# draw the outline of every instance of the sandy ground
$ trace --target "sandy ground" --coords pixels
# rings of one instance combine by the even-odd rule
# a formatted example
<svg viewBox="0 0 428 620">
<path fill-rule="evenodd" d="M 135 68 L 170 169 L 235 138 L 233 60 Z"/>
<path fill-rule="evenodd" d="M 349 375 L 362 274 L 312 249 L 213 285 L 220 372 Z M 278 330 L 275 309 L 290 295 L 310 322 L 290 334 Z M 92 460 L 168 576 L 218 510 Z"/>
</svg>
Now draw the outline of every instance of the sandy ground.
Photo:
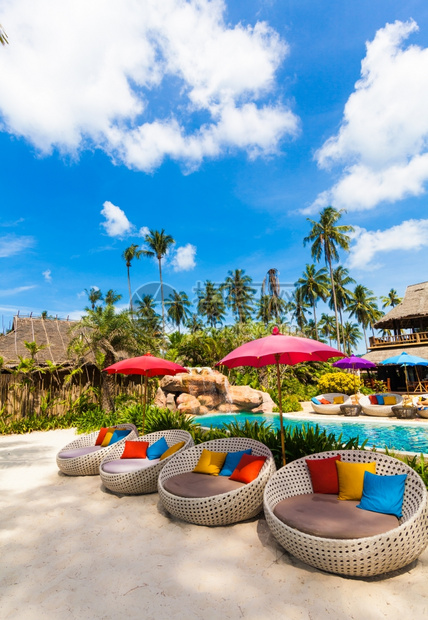
<svg viewBox="0 0 428 620">
<path fill-rule="evenodd" d="M 190 525 L 169 517 L 160 505 L 157 494 L 135 497 L 119 497 L 104 490 L 98 477 L 67 477 L 57 472 L 55 453 L 75 437 L 73 429 L 0 437 L 0 497 L 1 503 L 0 618 L 33 620 L 102 619 L 239 619 L 280 619 L 290 620 L 411 618 L 417 620 L 428 617 L 428 550 L 412 565 L 389 576 L 359 580 L 330 575 L 309 567 L 285 553 L 270 534 L 263 517 L 229 527 L 211 528 Z"/>
</svg>

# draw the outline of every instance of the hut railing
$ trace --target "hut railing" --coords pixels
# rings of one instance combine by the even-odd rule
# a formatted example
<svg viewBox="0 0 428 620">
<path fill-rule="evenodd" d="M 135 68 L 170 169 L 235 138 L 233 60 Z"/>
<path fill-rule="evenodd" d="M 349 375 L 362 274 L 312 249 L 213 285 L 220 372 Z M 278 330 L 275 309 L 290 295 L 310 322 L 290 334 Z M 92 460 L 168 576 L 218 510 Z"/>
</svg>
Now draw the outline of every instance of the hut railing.
<svg viewBox="0 0 428 620">
<path fill-rule="evenodd" d="M 405 345 L 415 345 L 428 343 L 428 332 L 416 332 L 416 333 L 393 335 L 388 335 L 381 337 L 369 337 L 370 349 L 382 347 L 382 348 L 389 347 L 399 347 Z"/>
</svg>

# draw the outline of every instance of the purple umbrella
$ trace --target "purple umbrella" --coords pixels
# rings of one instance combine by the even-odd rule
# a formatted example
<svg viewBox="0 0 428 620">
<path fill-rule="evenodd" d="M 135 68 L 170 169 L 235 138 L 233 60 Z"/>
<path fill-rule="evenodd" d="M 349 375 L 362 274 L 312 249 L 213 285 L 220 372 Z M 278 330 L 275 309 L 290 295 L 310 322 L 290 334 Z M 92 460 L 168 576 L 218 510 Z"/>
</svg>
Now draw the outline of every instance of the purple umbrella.
<svg viewBox="0 0 428 620">
<path fill-rule="evenodd" d="M 367 369 L 372 368 L 376 366 L 376 364 L 368 360 L 358 357 L 351 355 L 350 357 L 344 358 L 333 363 L 332 365 L 336 367 L 342 368 L 353 369 Z"/>
</svg>

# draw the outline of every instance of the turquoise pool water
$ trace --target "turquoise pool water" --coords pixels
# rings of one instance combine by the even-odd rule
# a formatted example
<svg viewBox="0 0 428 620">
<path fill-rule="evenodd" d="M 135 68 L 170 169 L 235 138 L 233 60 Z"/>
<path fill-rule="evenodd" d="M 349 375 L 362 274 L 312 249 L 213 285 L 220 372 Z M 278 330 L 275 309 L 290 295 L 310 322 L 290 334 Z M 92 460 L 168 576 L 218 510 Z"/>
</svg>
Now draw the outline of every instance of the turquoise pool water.
<svg viewBox="0 0 428 620">
<path fill-rule="evenodd" d="M 365 422 L 350 421 L 342 422 L 322 419 L 314 421 L 303 420 L 290 416 L 284 416 L 284 425 L 292 427 L 302 427 L 303 425 L 318 426 L 328 432 L 333 432 L 337 437 L 340 433 L 345 440 L 358 436 L 361 442 L 368 438 L 368 445 L 380 448 L 387 447 L 394 450 L 421 453 L 428 453 L 428 425 L 422 421 L 403 424 L 374 421 Z M 222 414 L 204 415 L 195 420 L 203 426 L 221 427 L 223 424 L 235 421 L 244 423 L 246 419 L 259 422 L 264 421 L 276 428 L 280 428 L 279 415 L 242 414 Z"/>
</svg>

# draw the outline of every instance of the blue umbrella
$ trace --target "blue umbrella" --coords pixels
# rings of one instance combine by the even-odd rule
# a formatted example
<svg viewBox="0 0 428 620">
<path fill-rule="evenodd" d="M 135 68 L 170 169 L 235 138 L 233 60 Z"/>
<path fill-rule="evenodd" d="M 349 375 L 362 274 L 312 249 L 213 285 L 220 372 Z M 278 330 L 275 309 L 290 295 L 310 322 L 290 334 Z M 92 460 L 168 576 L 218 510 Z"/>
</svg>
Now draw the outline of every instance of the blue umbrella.
<svg viewBox="0 0 428 620">
<path fill-rule="evenodd" d="M 381 364 L 392 364 L 404 366 L 405 372 L 406 385 L 407 393 L 409 393 L 408 384 L 407 370 L 407 366 L 428 366 L 428 360 L 417 356 L 403 352 L 398 355 L 388 358 L 382 361 Z M 418 377 L 418 381 L 422 391 L 424 391 L 420 383 L 419 375 Z"/>
</svg>

